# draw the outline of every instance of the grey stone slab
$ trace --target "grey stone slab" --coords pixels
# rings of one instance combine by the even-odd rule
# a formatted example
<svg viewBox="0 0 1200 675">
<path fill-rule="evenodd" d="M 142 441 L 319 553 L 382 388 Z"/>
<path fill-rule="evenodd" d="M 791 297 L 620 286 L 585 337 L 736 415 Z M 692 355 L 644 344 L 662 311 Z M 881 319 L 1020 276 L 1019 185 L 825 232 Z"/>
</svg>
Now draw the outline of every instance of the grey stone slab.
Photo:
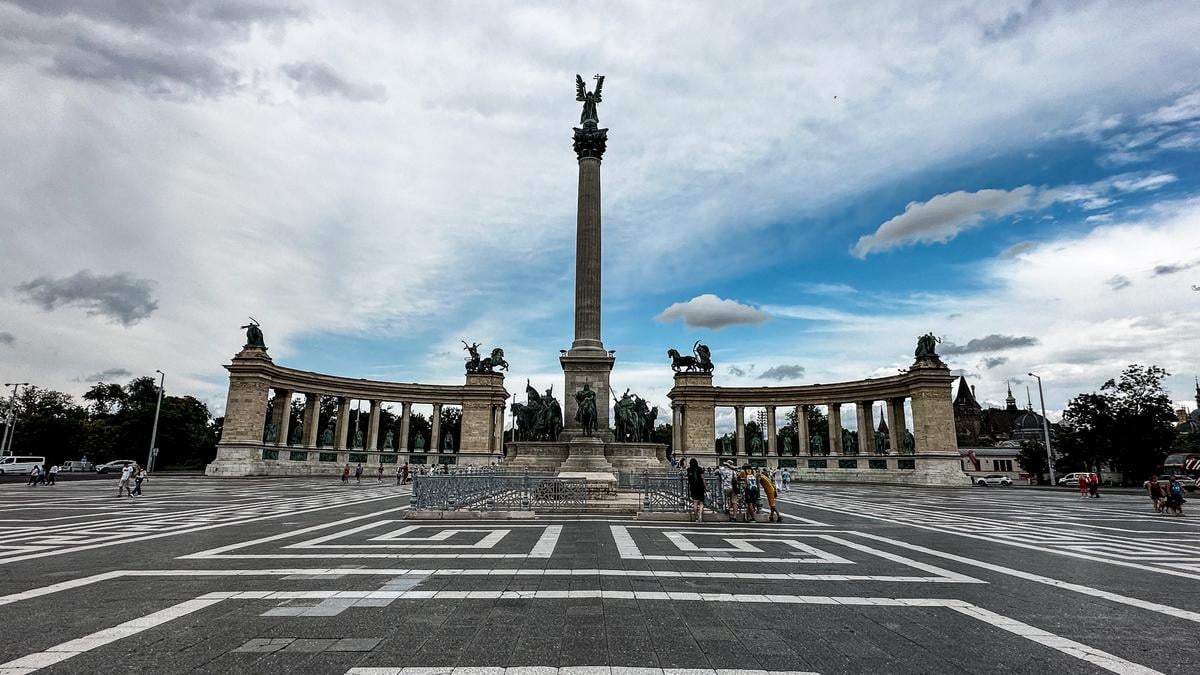
<svg viewBox="0 0 1200 675">
<path fill-rule="evenodd" d="M 286 647 L 286 651 L 291 652 L 320 652 L 329 648 L 339 641 L 337 639 L 325 638 L 298 638 L 292 642 Z"/>
<path fill-rule="evenodd" d="M 376 648 L 382 640 L 379 638 L 343 638 L 338 640 L 328 648 L 328 651 L 345 651 L 349 652 L 354 651 L 370 651 Z"/>
</svg>

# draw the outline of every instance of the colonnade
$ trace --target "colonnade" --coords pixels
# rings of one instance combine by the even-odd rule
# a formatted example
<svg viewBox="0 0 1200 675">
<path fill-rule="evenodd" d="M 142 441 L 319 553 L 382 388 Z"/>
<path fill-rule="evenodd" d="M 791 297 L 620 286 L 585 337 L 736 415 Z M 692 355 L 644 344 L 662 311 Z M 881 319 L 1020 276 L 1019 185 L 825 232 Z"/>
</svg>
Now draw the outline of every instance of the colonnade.
<svg viewBox="0 0 1200 675">
<path fill-rule="evenodd" d="M 258 475 L 332 472 L 353 453 L 366 454 L 369 462 L 420 461 L 439 453 L 442 438 L 441 415 L 443 406 L 460 406 L 462 411 L 460 435 L 454 441 L 453 458 L 447 457 L 441 461 L 460 464 L 482 464 L 498 461 L 502 454 L 504 410 L 508 396 L 502 374 L 468 373 L 465 385 L 437 385 L 385 382 L 339 377 L 275 366 L 263 348 L 245 347 L 226 367 L 231 375 L 223 428 L 216 459 L 206 470 L 211 475 Z M 379 451 L 383 403 L 400 402 L 400 437 L 392 448 Z M 414 405 L 431 405 L 431 435 L 427 448 L 408 447 Z M 350 413 L 352 400 L 368 401 L 369 416 L 361 448 L 350 435 Z M 332 426 L 332 438 L 322 438 L 326 430 L 319 427 L 321 398 L 334 396 L 337 400 L 334 416 L 325 426 Z M 302 435 L 294 439 L 291 426 L 291 400 L 298 394 L 303 394 Z M 276 405 L 268 405 L 273 391 Z"/>
</svg>

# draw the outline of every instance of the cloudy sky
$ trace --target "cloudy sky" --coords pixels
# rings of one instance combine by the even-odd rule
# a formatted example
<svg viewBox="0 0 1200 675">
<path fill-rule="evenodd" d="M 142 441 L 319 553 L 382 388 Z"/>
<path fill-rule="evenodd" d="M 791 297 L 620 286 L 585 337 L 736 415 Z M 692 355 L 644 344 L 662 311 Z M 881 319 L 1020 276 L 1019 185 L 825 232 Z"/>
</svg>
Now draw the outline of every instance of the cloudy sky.
<svg viewBox="0 0 1200 675">
<path fill-rule="evenodd" d="M 607 75 L 600 115 L 610 139 L 604 162 L 604 341 L 619 358 L 612 383 L 664 404 L 671 381 L 664 350 L 703 340 L 712 347 L 719 385 L 816 383 L 890 374 L 909 363 L 917 334 L 943 335 L 942 352 L 986 401 L 1002 403 L 1007 377 L 1023 402 L 1028 370 L 1044 375 L 1051 410 L 1136 362 L 1166 367 L 1175 399 L 1190 403 L 1200 321 L 1200 154 L 1200 8 L 1190 3 L 992 1 L 924 3 L 746 3 L 285 3 L 268 0 L 146 1 L 0 0 L 0 370 L 2 377 L 80 393 L 96 380 L 117 381 L 163 369 L 172 393 L 192 393 L 223 409 L 226 363 L 241 345 L 247 315 L 259 319 L 276 363 L 351 376 L 403 381 L 461 382 L 461 339 L 503 346 L 512 365 L 508 387 L 562 385 L 557 353 L 571 343 L 576 165 L 569 135 L 579 116 L 573 76 Z"/>
</svg>

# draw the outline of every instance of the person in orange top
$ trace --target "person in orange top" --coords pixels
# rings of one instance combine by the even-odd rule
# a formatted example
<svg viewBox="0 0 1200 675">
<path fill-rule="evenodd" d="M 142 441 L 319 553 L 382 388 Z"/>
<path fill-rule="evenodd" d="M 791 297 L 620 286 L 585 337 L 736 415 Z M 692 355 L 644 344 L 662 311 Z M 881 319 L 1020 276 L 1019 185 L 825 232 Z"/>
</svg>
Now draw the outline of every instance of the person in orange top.
<svg viewBox="0 0 1200 675">
<path fill-rule="evenodd" d="M 1078 486 L 1080 493 L 1081 497 L 1087 497 L 1088 492 L 1089 488 L 1089 483 L 1087 474 L 1080 474 L 1078 478 Z"/>
<path fill-rule="evenodd" d="M 776 505 L 776 488 L 766 471 L 758 470 L 758 481 L 763 493 L 766 497 L 770 511 L 769 520 L 773 522 L 781 522 L 782 519 Z"/>
</svg>

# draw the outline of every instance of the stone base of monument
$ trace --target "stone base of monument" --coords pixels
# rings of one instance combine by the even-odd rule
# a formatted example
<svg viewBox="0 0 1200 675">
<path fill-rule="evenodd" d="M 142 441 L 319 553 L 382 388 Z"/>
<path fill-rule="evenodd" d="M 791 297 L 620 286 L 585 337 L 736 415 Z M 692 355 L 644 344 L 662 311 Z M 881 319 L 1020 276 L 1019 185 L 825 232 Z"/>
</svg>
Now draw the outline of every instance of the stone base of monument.
<svg viewBox="0 0 1200 675">
<path fill-rule="evenodd" d="M 518 441 L 505 444 L 507 454 L 503 464 L 504 469 L 555 472 L 562 470 L 575 471 L 594 471 L 657 472 L 667 470 L 666 446 L 661 444 L 643 443 L 601 443 L 599 456 L 593 440 L 586 449 L 590 457 L 597 458 L 602 457 L 605 463 L 581 463 L 585 455 L 581 452 L 575 463 L 568 464 L 574 443 Z"/>
<path fill-rule="evenodd" d="M 605 499 L 617 493 L 617 482 L 616 475 L 610 472 L 572 471 L 561 471 L 557 473 L 557 478 L 568 479 L 583 479 L 586 483 L 589 500 Z"/>
<path fill-rule="evenodd" d="M 605 444 L 600 438 L 583 436 L 572 439 L 568 444 L 568 455 L 566 459 L 559 467 L 559 472 L 612 472 L 614 468 L 605 457 Z"/>
</svg>

